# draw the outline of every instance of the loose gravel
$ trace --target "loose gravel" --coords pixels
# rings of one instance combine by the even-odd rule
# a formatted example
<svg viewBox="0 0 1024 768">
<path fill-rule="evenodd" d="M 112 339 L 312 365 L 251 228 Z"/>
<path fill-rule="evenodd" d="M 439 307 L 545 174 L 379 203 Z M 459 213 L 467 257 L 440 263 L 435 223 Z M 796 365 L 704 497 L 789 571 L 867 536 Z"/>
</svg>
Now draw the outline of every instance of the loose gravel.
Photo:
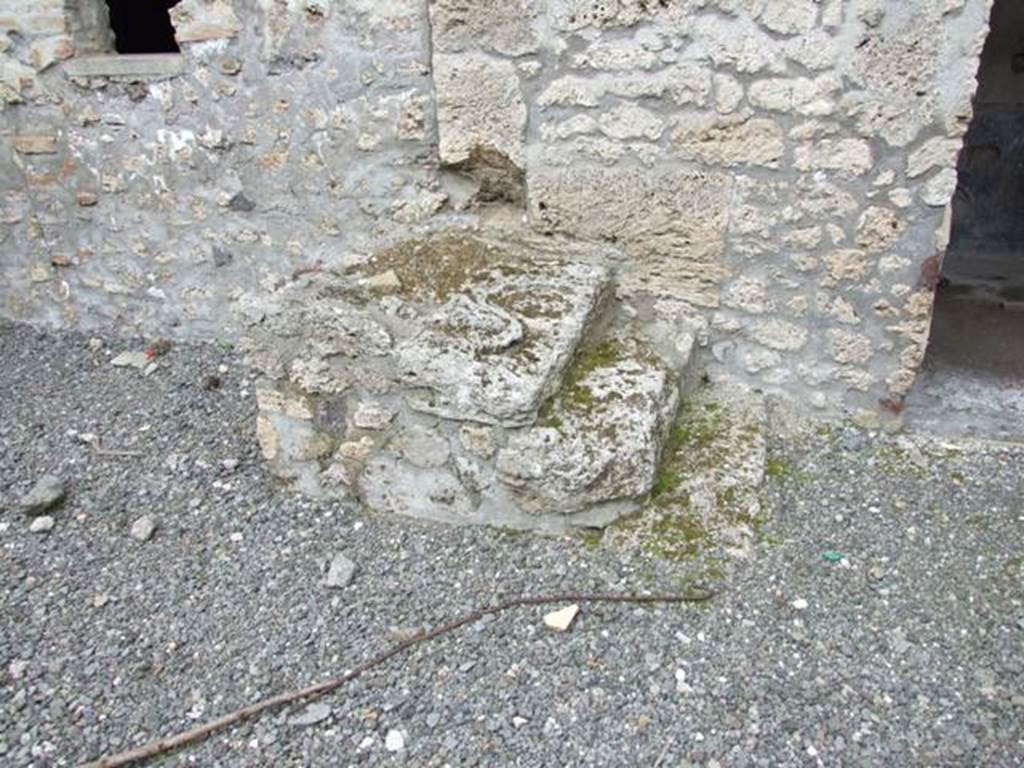
<svg viewBox="0 0 1024 768">
<path fill-rule="evenodd" d="M 749 559 L 735 564 L 714 585 L 721 592 L 710 604 L 663 607 L 584 605 L 567 633 L 554 632 L 542 624 L 549 607 L 506 613 L 418 647 L 331 695 L 260 717 L 168 758 L 164 765 L 654 766 L 953 765 L 1015 766 L 1024 762 L 1024 528 L 1022 449 L 880 435 L 838 427 L 775 442 L 764 499 L 773 516 Z M 0 663 L 0 765 L 70 765 L 186 728 L 265 696 L 341 673 L 419 628 L 438 624 L 485 603 L 547 592 L 676 591 L 685 586 L 685 565 L 594 544 L 591 537 L 546 538 L 372 516 L 355 508 L 303 499 L 279 489 L 261 466 L 254 438 L 253 381 L 231 350 L 215 346 L 174 346 L 145 369 L 111 366 L 113 356 L 144 349 L 142 341 L 103 340 L 0 324 Z M 48 533 L 34 533 L 18 502 L 46 473 L 60 477 L 68 491 Z M 327 569 L 341 551 L 355 563 L 350 583 L 330 588 Z M 143 515 L 154 524 L 148 538 L 132 534 Z"/>
</svg>

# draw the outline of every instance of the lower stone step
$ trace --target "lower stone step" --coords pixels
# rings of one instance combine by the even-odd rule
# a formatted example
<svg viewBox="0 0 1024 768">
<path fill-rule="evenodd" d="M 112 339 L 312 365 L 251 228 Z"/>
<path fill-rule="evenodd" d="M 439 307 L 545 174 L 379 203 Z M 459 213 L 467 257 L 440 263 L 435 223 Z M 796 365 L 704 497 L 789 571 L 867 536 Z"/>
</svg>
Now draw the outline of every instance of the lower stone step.
<svg viewBox="0 0 1024 768">
<path fill-rule="evenodd" d="M 241 305 L 250 330 L 244 344 L 250 362 L 263 376 L 258 388 L 258 439 L 273 472 L 305 493 L 360 501 L 375 510 L 449 522 L 488 524 L 549 531 L 601 526 L 636 510 L 652 490 L 663 446 L 678 405 L 680 374 L 689 358 L 693 340 L 684 330 L 663 327 L 650 339 L 636 313 L 621 313 L 612 295 L 612 279 L 605 253 L 566 244 L 556 250 L 459 234 L 406 243 L 377 254 L 343 272 L 309 274 L 268 295 L 246 296 Z M 664 355 L 666 337 L 673 354 Z"/>
</svg>

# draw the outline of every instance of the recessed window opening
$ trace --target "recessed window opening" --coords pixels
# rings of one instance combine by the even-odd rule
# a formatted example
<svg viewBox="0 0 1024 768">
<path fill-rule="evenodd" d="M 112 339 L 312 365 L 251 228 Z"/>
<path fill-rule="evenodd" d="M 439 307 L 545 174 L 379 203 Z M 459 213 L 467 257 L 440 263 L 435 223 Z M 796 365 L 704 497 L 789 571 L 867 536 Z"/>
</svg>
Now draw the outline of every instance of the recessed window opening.
<svg viewBox="0 0 1024 768">
<path fill-rule="evenodd" d="M 110 24 L 115 36 L 115 50 L 121 54 L 176 53 L 180 51 L 169 16 L 169 10 L 181 0 L 106 0 L 110 16 Z"/>
<path fill-rule="evenodd" d="M 952 423 L 953 431 L 993 437 L 1024 438 L 1024 4 L 1018 0 L 996 0 L 992 12 L 990 30 L 981 58 L 973 115 L 958 162 L 957 187 L 953 200 L 951 239 L 942 266 L 930 339 L 923 371 L 908 404 L 920 403 Z"/>
</svg>

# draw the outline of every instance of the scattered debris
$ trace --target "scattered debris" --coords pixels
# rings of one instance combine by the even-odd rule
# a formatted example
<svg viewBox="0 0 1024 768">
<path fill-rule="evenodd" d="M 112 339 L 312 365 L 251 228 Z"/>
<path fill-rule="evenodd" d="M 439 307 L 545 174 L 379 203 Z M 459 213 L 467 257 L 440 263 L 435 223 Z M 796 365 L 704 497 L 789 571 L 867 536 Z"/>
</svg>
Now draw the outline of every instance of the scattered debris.
<svg viewBox="0 0 1024 768">
<path fill-rule="evenodd" d="M 103 340 L 97 337 L 93 337 L 89 339 L 87 345 L 88 349 L 93 352 L 98 352 L 102 350 L 104 346 Z"/>
<path fill-rule="evenodd" d="M 239 459 L 225 459 L 221 461 L 221 465 L 223 469 L 230 472 L 236 470 L 240 464 Z"/>
<path fill-rule="evenodd" d="M 686 671 L 679 667 L 675 672 L 676 688 L 677 692 L 683 694 L 692 694 L 694 689 L 686 682 Z"/>
<path fill-rule="evenodd" d="M 148 366 L 150 361 L 145 352 L 135 351 L 125 351 L 114 357 L 111 361 L 111 365 L 118 367 L 132 367 L 142 371 Z"/>
<path fill-rule="evenodd" d="M 222 381 L 220 377 L 216 375 L 210 374 L 204 378 L 201 385 L 204 390 L 209 391 L 215 390 L 220 388 L 222 384 Z"/>
<path fill-rule="evenodd" d="M 836 564 L 834 563 L 839 563 L 843 560 L 845 556 L 843 553 L 836 551 L 827 551 L 823 553 L 822 557 L 826 562 Z"/>
<path fill-rule="evenodd" d="M 448 623 L 393 646 L 338 677 L 269 697 L 192 728 L 121 753 L 106 756 L 86 764 L 82 768 L 115 768 L 169 753 L 186 745 L 200 741 L 221 730 L 271 709 L 312 696 L 320 696 L 343 686 L 410 648 L 450 633 L 464 626 L 471 625 L 488 615 L 495 615 L 519 607 L 557 604 L 569 601 L 629 604 L 671 604 L 704 602 L 714 598 L 715 592 L 702 588 L 693 588 L 684 593 L 671 595 L 595 594 L 547 595 L 517 598 L 471 611 Z M 401 743 L 404 748 L 405 736 L 401 733 Z"/>
<path fill-rule="evenodd" d="M 166 339 L 159 339 L 145 349 L 145 353 L 146 357 L 151 360 L 164 355 L 168 353 L 172 347 L 172 342 Z"/>
<path fill-rule="evenodd" d="M 55 521 L 53 517 L 48 515 L 43 515 L 34 518 L 31 523 L 29 529 L 33 533 L 49 533 L 55 526 Z"/>
<path fill-rule="evenodd" d="M 802 598 L 798 598 L 791 603 L 792 607 L 797 610 L 800 611 L 806 610 L 809 606 L 808 601 Z"/>
<path fill-rule="evenodd" d="M 328 718 L 331 714 L 331 707 L 324 703 L 311 703 L 305 708 L 303 712 L 289 719 L 289 724 L 296 726 L 309 726 L 320 722 Z"/>
<path fill-rule="evenodd" d="M 96 595 L 93 599 L 92 602 L 93 607 L 97 608 L 101 608 L 108 604 L 110 600 L 109 594 L 104 593 Z"/>
<path fill-rule="evenodd" d="M 387 732 L 385 739 L 385 748 L 390 752 L 398 752 L 404 750 L 406 739 L 404 732 L 396 729 L 392 729 Z"/>
<path fill-rule="evenodd" d="M 545 625 L 552 629 L 560 632 L 564 632 L 568 630 L 579 612 L 579 606 L 574 604 L 549 613 L 544 616 L 544 621 Z"/>
<path fill-rule="evenodd" d="M 141 542 L 146 542 L 151 538 L 155 532 L 157 525 L 154 519 L 148 515 L 143 515 L 134 522 L 131 527 L 130 532 L 131 537 Z"/>
<path fill-rule="evenodd" d="M 326 582 L 327 587 L 336 589 L 348 586 L 352 581 L 354 577 L 356 567 L 355 563 L 341 553 L 337 553 L 332 559 L 327 573 Z"/>
<path fill-rule="evenodd" d="M 66 489 L 61 479 L 51 474 L 46 474 L 41 477 L 27 494 L 20 499 L 19 506 L 24 513 L 31 516 L 37 516 L 58 505 L 63 501 L 66 495 Z"/>
</svg>

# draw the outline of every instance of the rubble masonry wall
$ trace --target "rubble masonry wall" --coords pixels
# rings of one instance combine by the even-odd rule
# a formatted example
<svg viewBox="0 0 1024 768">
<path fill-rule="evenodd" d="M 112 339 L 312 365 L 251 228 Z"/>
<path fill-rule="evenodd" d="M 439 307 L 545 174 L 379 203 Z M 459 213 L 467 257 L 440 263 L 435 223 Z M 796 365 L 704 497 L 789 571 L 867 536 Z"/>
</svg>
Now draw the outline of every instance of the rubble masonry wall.
<svg viewBox="0 0 1024 768">
<path fill-rule="evenodd" d="M 627 257 L 619 291 L 696 308 L 708 321 L 707 348 L 712 373 L 725 371 L 825 410 L 895 408 L 911 386 L 926 343 L 935 281 L 948 236 L 957 155 L 967 126 L 992 0 L 344 0 L 184 0 L 171 12 L 183 57 L 152 76 L 96 74 L 89 56 L 108 49 L 101 0 L 0 0 L 0 308 L 6 315 L 39 322 L 183 336 L 233 336 L 230 303 L 241 291 L 286 280 L 297 270 L 342 263 L 383 243 L 438 227 L 469 223 L 495 204 L 520 211 L 530 229 L 615 244 Z"/>
</svg>

